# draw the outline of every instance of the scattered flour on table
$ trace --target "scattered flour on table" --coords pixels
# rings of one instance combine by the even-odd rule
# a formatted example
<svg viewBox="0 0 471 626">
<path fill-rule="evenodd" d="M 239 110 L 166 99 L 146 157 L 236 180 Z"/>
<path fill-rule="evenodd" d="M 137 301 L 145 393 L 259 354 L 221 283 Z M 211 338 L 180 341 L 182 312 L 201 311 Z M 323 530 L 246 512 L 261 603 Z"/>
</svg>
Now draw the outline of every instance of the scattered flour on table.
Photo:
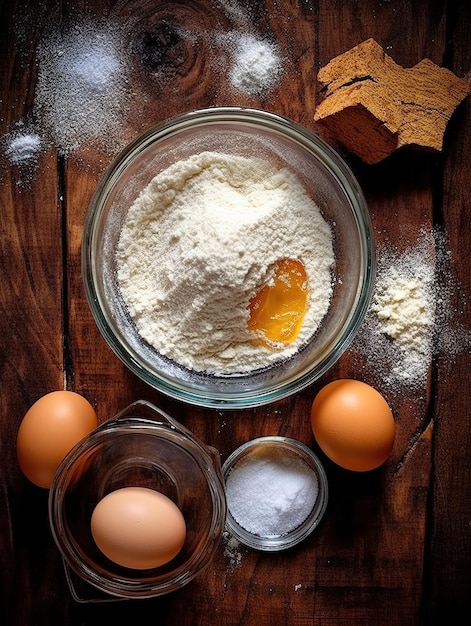
<svg viewBox="0 0 471 626">
<path fill-rule="evenodd" d="M 0 143 L 2 151 L 11 165 L 15 167 L 16 173 L 16 185 L 20 187 L 31 181 L 38 165 L 40 156 L 46 147 L 46 143 L 37 131 L 36 127 L 23 121 L 19 121 L 15 125 L 13 129 L 2 137 Z"/>
<path fill-rule="evenodd" d="M 453 282 L 449 266 L 449 253 L 446 246 L 446 237 L 439 229 L 429 232 L 422 232 L 416 247 L 400 252 L 389 245 L 379 253 L 376 283 L 371 306 L 364 322 L 350 349 L 363 355 L 384 384 L 390 390 L 413 389 L 420 390 L 425 387 L 429 370 L 434 356 L 439 350 L 451 356 L 470 347 L 470 331 L 451 322 L 453 314 L 450 303 L 451 292 L 457 288 Z"/>
<path fill-rule="evenodd" d="M 130 55 L 134 24 L 134 17 L 102 20 L 77 16 L 72 22 L 55 23 L 54 19 L 41 35 L 36 51 L 37 79 L 32 110 L 29 114 L 36 127 L 36 132 L 11 137 L 15 130 L 2 138 L 2 152 L 12 165 L 22 164 L 24 171 L 27 163 L 33 173 L 39 153 L 50 145 L 55 146 L 61 155 L 66 156 L 95 147 L 113 155 L 124 146 L 127 140 L 127 111 L 132 110 L 134 120 L 141 114 L 143 102 L 148 96 L 131 82 L 132 65 L 139 61 Z M 249 5 L 229 0 L 217 2 L 233 23 L 233 30 L 208 33 L 212 43 L 213 67 L 218 78 L 225 76 L 235 93 L 264 97 L 280 80 L 284 71 L 278 46 L 255 33 Z M 188 37 L 188 45 L 195 46 L 194 34 L 183 30 L 179 33 Z M 168 80 L 163 80 L 161 87 L 167 86 Z M 179 89 L 176 77 L 174 87 Z"/>
<path fill-rule="evenodd" d="M 334 260 L 331 229 L 297 178 L 287 169 L 277 170 L 265 160 L 234 156 L 213 152 L 203 152 L 176 163 L 159 173 L 131 206 L 123 225 L 117 248 L 118 283 L 124 301 L 140 335 L 161 354 L 191 370 L 222 374 L 251 371 L 284 360 L 299 350 L 315 332 L 329 308 L 332 290 L 332 271 Z M 275 263 L 283 258 L 299 259 L 304 264 L 308 279 L 308 306 L 302 327 L 295 341 L 279 350 L 273 350 L 255 341 L 257 334 L 247 328 L 250 300 L 261 287 L 273 279 Z"/>
<path fill-rule="evenodd" d="M 11 163 L 15 165 L 35 163 L 42 149 L 42 145 L 43 143 L 40 136 L 35 133 L 18 133 L 7 138 L 5 153 L 8 157 Z"/>
<path fill-rule="evenodd" d="M 217 2 L 231 20 L 234 26 L 232 31 L 217 33 L 215 39 L 216 45 L 220 47 L 224 54 L 218 54 L 216 64 L 220 72 L 226 75 L 233 90 L 237 93 L 250 96 L 267 97 L 274 87 L 278 85 L 283 76 L 284 62 L 279 46 L 266 37 L 255 32 L 253 28 L 256 18 L 253 14 L 250 3 L 240 3 L 235 0 L 217 0 Z M 221 63 L 221 56 L 227 56 L 227 63 Z"/>
<path fill-rule="evenodd" d="M 37 49 L 38 75 L 34 103 L 34 113 L 49 137 L 62 154 L 68 154 L 87 145 L 92 142 L 106 149 L 115 150 L 123 144 L 122 136 L 127 102 L 126 93 L 127 70 L 124 62 L 120 30 L 110 21 L 102 23 L 78 22 L 65 29 L 54 29 L 42 38 Z"/>
<path fill-rule="evenodd" d="M 124 54 L 123 27 L 111 20 L 101 21 L 78 17 L 75 22 L 58 24 L 52 19 L 50 24 L 41 34 L 36 50 L 37 76 L 32 109 L 24 119 L 18 120 L 2 139 L 2 152 L 11 164 L 18 167 L 21 178 L 18 183 L 31 179 L 40 155 L 47 147 L 54 146 L 62 155 L 67 156 L 77 151 L 93 147 L 113 153 L 124 146 L 126 129 L 125 118 L 129 99 L 128 86 L 129 65 Z"/>
<path fill-rule="evenodd" d="M 247 9 L 251 8 L 250 3 L 241 3 L 236 0 L 216 0 L 216 4 L 219 5 L 224 12 L 238 28 L 248 29 L 252 26 L 254 19 L 253 17 Z"/>
<path fill-rule="evenodd" d="M 241 566 L 243 557 L 243 552 L 245 549 L 242 545 L 237 538 L 231 535 L 226 529 L 223 534 L 222 543 L 223 541 L 223 555 L 227 558 L 230 571 L 234 571 L 237 568 Z"/>
<path fill-rule="evenodd" d="M 391 375 L 395 378 L 401 378 L 407 381 L 425 380 L 433 348 L 434 330 L 436 309 L 433 295 L 434 279 L 434 268 L 412 251 L 402 257 L 402 263 L 391 265 L 380 269 L 371 311 L 376 315 L 381 333 L 393 341 L 397 349 L 399 358 L 392 368 Z"/>
</svg>

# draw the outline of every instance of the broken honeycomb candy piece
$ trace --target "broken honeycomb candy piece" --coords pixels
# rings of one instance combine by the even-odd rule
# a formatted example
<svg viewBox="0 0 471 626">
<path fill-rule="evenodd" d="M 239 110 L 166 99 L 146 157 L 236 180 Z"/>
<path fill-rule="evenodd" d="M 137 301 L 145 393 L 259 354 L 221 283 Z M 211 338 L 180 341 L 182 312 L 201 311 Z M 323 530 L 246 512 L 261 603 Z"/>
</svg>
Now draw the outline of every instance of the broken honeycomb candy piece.
<svg viewBox="0 0 471 626">
<path fill-rule="evenodd" d="M 316 109 L 314 120 L 321 123 L 335 136 L 337 140 L 367 163 L 377 163 L 402 146 L 412 146 L 441 151 L 446 126 L 455 108 L 470 93 L 470 85 L 446 69 L 438 66 L 428 59 L 424 59 L 412 68 L 404 68 L 395 63 L 374 39 L 369 39 L 343 54 L 333 59 L 318 72 L 318 79 L 325 97 Z"/>
</svg>

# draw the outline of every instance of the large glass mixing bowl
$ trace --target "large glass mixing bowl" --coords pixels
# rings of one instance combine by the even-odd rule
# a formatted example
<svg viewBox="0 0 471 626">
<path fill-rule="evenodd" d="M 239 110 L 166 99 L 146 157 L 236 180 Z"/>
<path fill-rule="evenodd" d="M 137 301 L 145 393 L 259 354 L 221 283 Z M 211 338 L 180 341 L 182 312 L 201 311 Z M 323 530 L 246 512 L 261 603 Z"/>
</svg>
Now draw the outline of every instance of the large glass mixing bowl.
<svg viewBox="0 0 471 626">
<path fill-rule="evenodd" d="M 116 355 L 138 376 L 151 386 L 174 398 L 200 406 L 224 408 L 254 407 L 272 402 L 300 391 L 324 374 L 340 357 L 350 344 L 362 321 L 369 305 L 374 281 L 375 260 L 372 227 L 368 210 L 361 190 L 352 172 L 340 156 L 319 137 L 292 121 L 275 114 L 257 110 L 230 107 L 205 109 L 177 116 L 146 131 L 127 146 L 106 171 L 91 202 L 85 222 L 82 252 L 82 268 L 86 294 L 94 318 L 102 334 Z M 117 280 L 116 247 L 128 209 L 139 194 L 159 172 L 176 162 L 204 151 L 219 151 L 231 154 L 266 159 L 278 167 L 286 167 L 294 173 L 318 207 L 332 231 L 335 260 L 332 279 L 333 293 L 328 311 L 311 340 L 291 357 L 275 365 L 240 374 L 214 375 L 190 370 L 167 358 L 143 340 L 129 314 Z"/>
</svg>

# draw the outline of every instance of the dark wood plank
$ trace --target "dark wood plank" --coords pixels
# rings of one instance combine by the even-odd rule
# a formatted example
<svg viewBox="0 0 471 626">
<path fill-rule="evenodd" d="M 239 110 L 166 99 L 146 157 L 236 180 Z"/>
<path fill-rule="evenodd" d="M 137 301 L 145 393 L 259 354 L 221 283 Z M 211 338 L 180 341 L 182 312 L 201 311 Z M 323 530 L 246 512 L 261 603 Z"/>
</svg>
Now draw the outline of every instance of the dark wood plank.
<svg viewBox="0 0 471 626">
<path fill-rule="evenodd" d="M 55 150 L 51 149 L 40 156 L 33 169 L 30 164 L 11 164 L 12 153 L 7 153 L 14 139 L 25 132 L 33 98 L 36 73 L 34 39 L 24 38 L 19 47 L 10 28 L 17 3 L 13 2 L 2 6 L 0 14 L 2 121 L 2 156 L 0 162 L 0 360 L 1 383 L 0 414 L 0 455 L 1 459 L 0 516 L 0 606 L 2 623 L 29 623 L 43 598 L 34 581 L 40 570 L 38 565 L 42 560 L 47 570 L 44 546 L 52 547 L 49 538 L 45 493 L 39 493 L 28 484 L 19 470 L 16 458 L 16 436 L 18 425 L 30 405 L 42 395 L 63 385 L 63 367 L 62 325 L 63 315 L 62 227 L 58 188 Z"/>
<path fill-rule="evenodd" d="M 364 364 L 361 377 L 385 393 L 395 414 L 398 429 L 393 458 L 376 485 L 370 484 L 362 477 L 346 478 L 338 475 L 332 485 L 337 491 L 335 517 L 338 532 L 346 533 L 332 539 L 336 567 L 329 568 L 331 576 L 322 591 L 322 606 L 317 623 L 348 623 L 352 620 L 367 624 L 418 624 L 422 593 L 421 580 L 424 569 L 423 546 L 427 523 L 427 504 L 431 467 L 430 459 L 433 429 L 428 423 L 432 392 L 431 388 L 403 397 L 388 392 L 382 378 L 388 375 L 377 363 L 376 371 Z M 405 249 L 420 240 L 420 229 L 431 230 L 433 223 L 434 202 L 432 176 L 429 159 L 398 154 L 376 167 L 364 167 L 347 156 L 364 189 L 374 223 L 378 254 L 393 244 Z M 319 64 L 323 65 L 330 59 L 371 36 L 400 64 L 411 67 L 426 55 L 426 39 L 415 36 L 413 46 L 407 44 L 417 25 L 413 6 L 372 5 L 368 3 L 320 3 L 319 18 Z M 445 37 L 438 17 L 424 7 L 420 22 L 423 32 L 433 29 L 436 34 L 436 50 Z M 355 377 L 355 372 L 344 358 L 341 375 Z M 417 180 L 424 181 L 419 191 Z M 335 27 L 335 23 L 344 25 L 343 29 Z"/>
<path fill-rule="evenodd" d="M 434 423 L 436 435 L 433 455 L 434 485 L 431 501 L 430 536 L 427 555 L 426 616 L 430 623 L 452 622 L 458 624 L 470 623 L 471 615 L 471 600 L 469 593 L 471 582 L 471 536 L 468 513 L 471 509 L 471 481 L 470 466 L 471 432 L 469 425 L 469 378 L 471 367 L 469 336 L 470 302 L 466 294 L 470 294 L 471 278 L 469 259 L 471 244 L 469 224 L 469 201 L 471 184 L 470 105 L 469 97 L 457 111 L 447 131 L 447 147 L 443 156 L 442 194 L 439 199 L 439 215 L 448 239 L 451 256 L 449 274 L 443 278 L 453 281 L 451 330 L 460 348 L 456 354 L 445 345 L 437 362 Z M 451 69 L 460 76 L 469 75 L 471 64 L 471 35 L 469 31 L 471 8 L 467 3 L 449 8 L 447 26 L 450 36 L 445 58 Z"/>
</svg>

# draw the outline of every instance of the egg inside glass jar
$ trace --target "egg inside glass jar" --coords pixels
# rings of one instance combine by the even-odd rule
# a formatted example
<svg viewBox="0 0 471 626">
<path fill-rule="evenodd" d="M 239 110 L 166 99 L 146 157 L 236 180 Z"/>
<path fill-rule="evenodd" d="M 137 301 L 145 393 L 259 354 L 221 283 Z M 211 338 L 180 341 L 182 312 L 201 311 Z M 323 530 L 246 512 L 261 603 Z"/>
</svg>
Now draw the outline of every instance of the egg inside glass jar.
<svg viewBox="0 0 471 626">
<path fill-rule="evenodd" d="M 91 532 L 96 545 L 105 556 L 115 563 L 124 567 L 141 570 L 159 567 L 171 561 L 180 551 L 185 543 L 186 533 L 186 523 L 180 510 L 174 502 L 160 492 L 145 487 L 125 487 L 109 493 L 96 505 L 91 518 Z"/>
<path fill-rule="evenodd" d="M 314 436 L 321 449 L 333 462 L 346 469 L 354 471 L 368 471 L 376 468 L 383 464 L 391 454 L 395 438 L 395 423 L 393 415 L 384 397 L 376 389 L 361 381 L 341 378 L 324 386 L 314 399 L 311 409 L 311 423 Z"/>
</svg>

